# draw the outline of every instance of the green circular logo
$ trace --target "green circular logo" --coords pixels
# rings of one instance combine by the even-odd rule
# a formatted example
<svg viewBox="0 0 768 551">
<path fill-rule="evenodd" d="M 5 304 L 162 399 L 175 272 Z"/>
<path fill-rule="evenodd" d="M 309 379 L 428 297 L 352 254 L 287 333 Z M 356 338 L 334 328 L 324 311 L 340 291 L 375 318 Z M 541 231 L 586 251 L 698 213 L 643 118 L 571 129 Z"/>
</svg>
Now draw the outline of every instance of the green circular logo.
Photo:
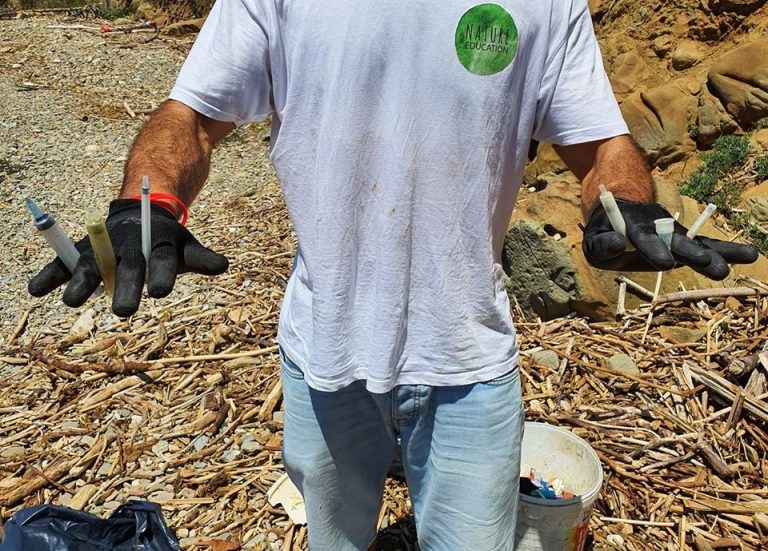
<svg viewBox="0 0 768 551">
<path fill-rule="evenodd" d="M 459 61 L 469 72 L 479 75 L 492 75 L 504 70 L 512 61 L 516 54 L 518 42 L 518 32 L 512 16 L 502 7 L 496 4 L 480 4 L 470 9 L 462 16 L 456 29 L 455 42 L 456 50 Z"/>
</svg>

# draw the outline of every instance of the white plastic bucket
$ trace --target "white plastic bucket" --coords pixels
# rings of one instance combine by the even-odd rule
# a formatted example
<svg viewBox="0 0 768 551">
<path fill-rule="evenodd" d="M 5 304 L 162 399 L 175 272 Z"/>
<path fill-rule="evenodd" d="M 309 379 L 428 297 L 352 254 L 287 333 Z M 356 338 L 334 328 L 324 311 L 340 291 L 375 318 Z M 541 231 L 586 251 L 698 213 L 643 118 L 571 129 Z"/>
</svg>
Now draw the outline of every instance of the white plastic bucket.
<svg viewBox="0 0 768 551">
<path fill-rule="evenodd" d="M 577 496 L 570 499 L 552 500 L 520 494 L 516 532 L 516 551 L 582 551 L 587 537 L 588 526 L 594 503 L 600 492 L 603 480 L 602 466 L 596 453 L 586 441 L 564 429 L 542 423 L 526 422 L 521 453 L 521 476 L 527 477 L 531 468 L 535 469 L 543 479 L 550 481 L 556 478 L 563 480 L 566 490 Z"/>
</svg>

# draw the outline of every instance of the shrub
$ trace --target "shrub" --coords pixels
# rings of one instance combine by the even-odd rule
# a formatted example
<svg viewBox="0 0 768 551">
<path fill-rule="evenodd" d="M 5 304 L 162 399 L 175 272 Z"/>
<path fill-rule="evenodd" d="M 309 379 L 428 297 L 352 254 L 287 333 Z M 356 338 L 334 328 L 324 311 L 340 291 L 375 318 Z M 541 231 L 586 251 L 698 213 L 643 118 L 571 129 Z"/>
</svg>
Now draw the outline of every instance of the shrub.
<svg viewBox="0 0 768 551">
<path fill-rule="evenodd" d="M 705 163 L 708 169 L 716 172 L 721 176 L 725 174 L 729 171 L 745 164 L 750 150 L 750 146 L 748 138 L 734 135 L 726 135 L 719 138 L 714 142 L 712 150 L 706 153 L 702 154 L 701 158 Z"/>
<path fill-rule="evenodd" d="M 768 180 L 768 154 L 764 154 L 756 159 L 755 164 L 755 168 L 757 175 L 758 181 Z"/>
</svg>

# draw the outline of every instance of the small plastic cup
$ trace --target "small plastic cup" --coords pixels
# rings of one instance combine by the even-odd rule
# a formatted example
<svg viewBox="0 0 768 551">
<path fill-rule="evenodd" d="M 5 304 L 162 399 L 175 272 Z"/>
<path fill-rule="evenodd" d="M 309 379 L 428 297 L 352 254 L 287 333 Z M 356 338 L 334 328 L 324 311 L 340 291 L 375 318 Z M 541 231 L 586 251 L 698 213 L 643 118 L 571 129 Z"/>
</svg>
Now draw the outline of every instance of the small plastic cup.
<svg viewBox="0 0 768 551">
<path fill-rule="evenodd" d="M 675 218 L 664 218 L 655 220 L 656 232 L 657 234 L 667 246 L 669 248 L 671 248 L 672 235 L 674 231 L 675 222 Z"/>
</svg>

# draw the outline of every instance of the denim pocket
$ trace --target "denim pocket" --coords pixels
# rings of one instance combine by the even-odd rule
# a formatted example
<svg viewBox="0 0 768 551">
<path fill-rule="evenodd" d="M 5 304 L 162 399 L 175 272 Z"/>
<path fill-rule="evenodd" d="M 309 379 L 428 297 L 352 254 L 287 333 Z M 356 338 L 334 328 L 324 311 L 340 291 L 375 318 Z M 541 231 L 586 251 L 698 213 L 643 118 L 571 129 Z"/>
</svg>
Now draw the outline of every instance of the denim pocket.
<svg viewBox="0 0 768 551">
<path fill-rule="evenodd" d="M 281 368 L 283 373 L 288 377 L 301 380 L 304 379 L 304 375 L 302 371 L 286 354 L 284 350 L 280 346 L 279 350 L 279 354 L 281 362 Z"/>
<path fill-rule="evenodd" d="M 481 383 L 482 384 L 492 386 L 500 386 L 516 381 L 519 377 L 519 367 L 516 366 L 509 372 L 494 379 Z"/>
</svg>

